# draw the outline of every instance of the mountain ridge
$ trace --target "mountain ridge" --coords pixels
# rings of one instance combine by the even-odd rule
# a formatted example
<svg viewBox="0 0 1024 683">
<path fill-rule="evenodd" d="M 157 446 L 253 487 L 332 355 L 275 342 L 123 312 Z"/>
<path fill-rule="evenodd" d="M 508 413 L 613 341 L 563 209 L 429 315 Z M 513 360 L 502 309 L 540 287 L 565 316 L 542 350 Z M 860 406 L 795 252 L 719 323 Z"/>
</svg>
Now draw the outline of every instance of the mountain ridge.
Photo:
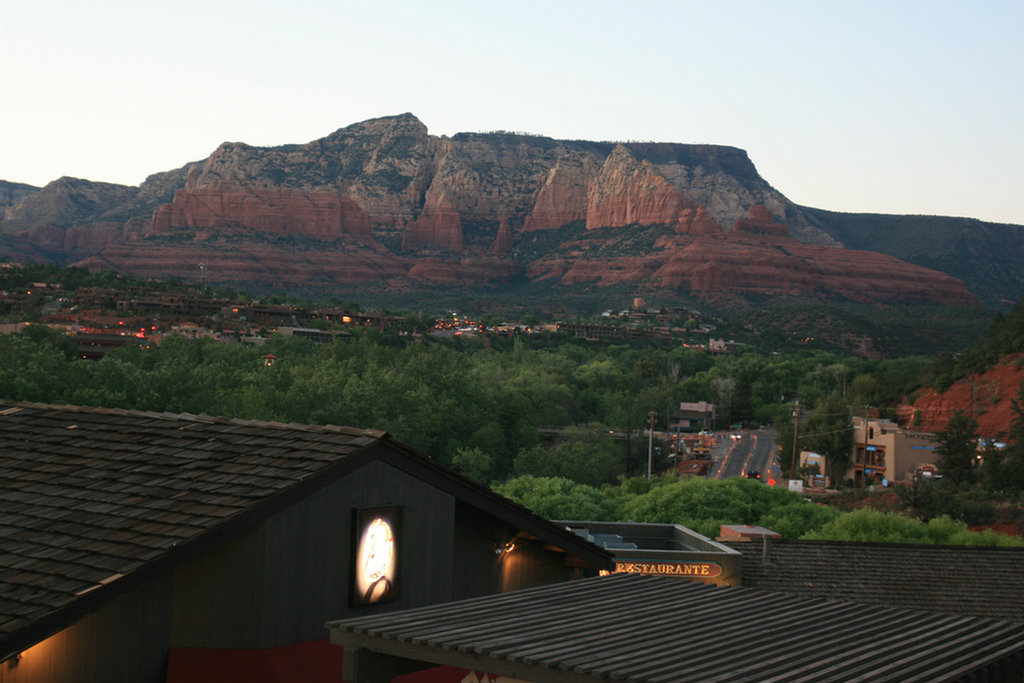
<svg viewBox="0 0 1024 683">
<path fill-rule="evenodd" d="M 208 280 L 329 289 L 337 285 L 385 288 L 508 286 L 523 280 L 557 278 L 560 285 L 594 287 L 627 283 L 640 293 L 653 290 L 675 291 L 698 297 L 735 292 L 737 296 L 842 297 L 862 301 L 999 304 L 1016 299 L 1024 282 L 1024 267 L 1006 256 L 1024 236 L 1018 227 L 941 219 L 951 237 L 922 239 L 930 222 L 916 216 L 907 232 L 927 244 L 914 251 L 884 228 L 900 217 L 880 218 L 860 227 L 851 215 L 797 206 L 761 178 L 745 151 L 728 146 L 570 141 L 511 133 L 466 133 L 436 137 L 412 114 L 358 122 L 309 143 L 262 147 L 225 141 L 208 158 L 153 175 L 137 188 L 63 178 L 33 193 L 0 191 L 0 257 L 114 268 L 132 275 L 196 279 L 195 263 L 206 263 Z M 586 224 L 582 235 L 526 263 L 515 247 L 531 235 L 578 222 Z M 605 229 L 642 230 L 659 225 L 667 229 L 648 254 L 615 252 Z M 968 227 L 983 236 L 983 249 L 971 253 Z M 962 259 L 938 249 L 942 242 L 960 247 Z M 985 258 L 997 274 L 980 275 Z"/>
</svg>

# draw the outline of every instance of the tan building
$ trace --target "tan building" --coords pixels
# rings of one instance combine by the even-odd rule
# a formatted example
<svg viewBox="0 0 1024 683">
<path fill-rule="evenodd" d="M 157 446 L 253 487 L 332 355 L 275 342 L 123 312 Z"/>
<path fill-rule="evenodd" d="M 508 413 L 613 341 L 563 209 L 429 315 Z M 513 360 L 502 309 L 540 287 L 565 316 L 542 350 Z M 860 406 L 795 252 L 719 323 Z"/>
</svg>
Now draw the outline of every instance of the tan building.
<svg viewBox="0 0 1024 683">
<path fill-rule="evenodd" d="M 853 442 L 852 465 L 846 476 L 859 486 L 883 483 L 883 481 L 910 481 L 922 465 L 936 465 L 938 458 L 935 449 L 936 444 L 933 433 L 907 430 L 888 420 L 853 416 Z"/>
</svg>

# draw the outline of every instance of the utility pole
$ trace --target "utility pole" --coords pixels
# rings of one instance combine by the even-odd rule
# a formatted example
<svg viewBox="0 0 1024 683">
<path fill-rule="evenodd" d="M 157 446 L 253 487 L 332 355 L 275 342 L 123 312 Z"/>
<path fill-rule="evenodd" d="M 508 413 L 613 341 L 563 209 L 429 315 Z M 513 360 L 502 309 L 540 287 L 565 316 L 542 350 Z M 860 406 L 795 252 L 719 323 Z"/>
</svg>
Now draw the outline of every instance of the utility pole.
<svg viewBox="0 0 1024 683">
<path fill-rule="evenodd" d="M 799 399 L 795 399 L 794 423 L 791 474 L 792 478 L 797 478 L 797 461 L 798 445 L 797 447 L 799 425 L 800 421 L 800 408 Z"/>
<path fill-rule="evenodd" d="M 652 464 L 653 442 L 653 429 L 655 413 L 654 411 L 650 411 L 649 416 L 649 442 L 648 463 L 647 480 L 651 482 L 652 474 Z"/>
</svg>

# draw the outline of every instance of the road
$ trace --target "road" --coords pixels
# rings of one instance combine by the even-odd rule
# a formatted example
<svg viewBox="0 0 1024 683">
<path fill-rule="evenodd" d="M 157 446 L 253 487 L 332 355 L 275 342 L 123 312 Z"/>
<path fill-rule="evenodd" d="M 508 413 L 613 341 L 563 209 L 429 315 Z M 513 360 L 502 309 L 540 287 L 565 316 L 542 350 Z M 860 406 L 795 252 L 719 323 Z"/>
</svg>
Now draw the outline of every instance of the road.
<svg viewBox="0 0 1024 683">
<path fill-rule="evenodd" d="M 714 463 L 709 473 L 709 478 L 722 479 L 743 475 L 750 471 L 759 471 L 766 482 L 769 477 L 780 479 L 778 467 L 773 458 L 775 451 L 775 433 L 768 429 L 742 430 L 717 433 L 717 444 L 713 447 L 711 452 Z"/>
</svg>

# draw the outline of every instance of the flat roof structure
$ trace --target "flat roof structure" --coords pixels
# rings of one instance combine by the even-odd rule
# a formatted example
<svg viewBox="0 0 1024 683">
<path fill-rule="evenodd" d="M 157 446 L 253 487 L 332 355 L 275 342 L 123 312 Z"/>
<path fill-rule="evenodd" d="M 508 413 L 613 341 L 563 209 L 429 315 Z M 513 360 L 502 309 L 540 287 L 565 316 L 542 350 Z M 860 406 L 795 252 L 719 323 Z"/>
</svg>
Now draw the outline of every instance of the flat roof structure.
<svg viewBox="0 0 1024 683">
<path fill-rule="evenodd" d="M 650 575 L 615 574 L 439 605 L 328 623 L 332 642 L 345 646 L 344 680 L 348 683 L 388 680 L 397 674 L 445 664 L 536 683 L 587 683 L 612 680 L 632 682 L 785 681 L 789 683 L 924 683 L 1005 681 L 1018 680 L 1024 661 L 1024 624 L 972 617 L 944 615 L 851 602 L 807 598 L 741 587 L 719 586 Z"/>
<path fill-rule="evenodd" d="M 681 525 L 631 522 L 563 521 L 556 522 L 585 539 L 608 550 L 615 558 L 614 572 L 624 572 L 670 576 L 708 582 L 723 585 L 741 585 L 742 573 L 742 554 L 735 549 L 717 542 Z"/>
</svg>

